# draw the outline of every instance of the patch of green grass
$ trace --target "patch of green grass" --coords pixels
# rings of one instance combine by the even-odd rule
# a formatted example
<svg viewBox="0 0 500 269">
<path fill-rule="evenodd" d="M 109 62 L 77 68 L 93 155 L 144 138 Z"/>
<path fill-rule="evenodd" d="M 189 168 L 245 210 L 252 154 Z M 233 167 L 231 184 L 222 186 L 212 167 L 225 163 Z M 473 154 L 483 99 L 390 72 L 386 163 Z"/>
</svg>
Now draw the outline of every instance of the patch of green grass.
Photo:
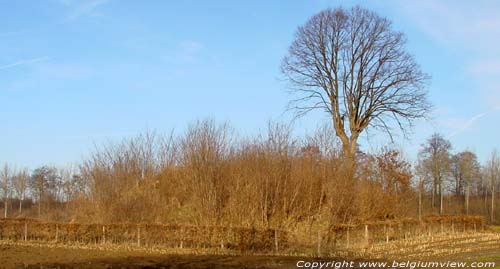
<svg viewBox="0 0 500 269">
<path fill-rule="evenodd" d="M 487 227 L 492 230 L 494 232 L 500 232 L 500 225 L 492 225 Z"/>
</svg>

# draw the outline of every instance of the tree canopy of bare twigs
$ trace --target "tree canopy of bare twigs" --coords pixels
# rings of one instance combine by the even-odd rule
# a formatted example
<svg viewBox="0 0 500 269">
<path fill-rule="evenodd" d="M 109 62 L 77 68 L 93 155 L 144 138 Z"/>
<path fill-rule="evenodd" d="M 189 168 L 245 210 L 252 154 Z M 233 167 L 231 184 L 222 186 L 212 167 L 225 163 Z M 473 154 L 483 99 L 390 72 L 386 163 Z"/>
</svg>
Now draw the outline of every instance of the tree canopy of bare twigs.
<svg viewBox="0 0 500 269">
<path fill-rule="evenodd" d="M 354 7 L 350 9 L 337 8 L 324 10 L 315 15 L 297 30 L 293 41 L 289 48 L 287 56 L 283 59 L 281 69 L 284 76 L 291 83 L 291 91 L 295 96 L 288 106 L 295 111 L 297 116 L 301 116 L 313 110 L 322 109 L 331 116 L 335 132 L 342 142 L 344 154 L 349 158 L 353 157 L 357 149 L 357 139 L 366 128 L 370 127 L 387 132 L 392 139 L 392 127 L 394 123 L 406 134 L 414 119 L 425 117 L 430 108 L 425 87 L 429 76 L 423 73 L 411 54 L 405 48 L 406 39 L 403 33 L 394 30 L 389 20 L 361 7 Z"/>
<path fill-rule="evenodd" d="M 500 182 L 500 159 L 497 150 L 494 150 L 491 154 L 490 158 L 488 159 L 486 164 L 484 168 L 485 179 L 487 180 L 489 186 L 491 198 L 490 213 L 490 220 L 492 223 L 495 219 L 495 193 L 498 188 L 497 186 Z"/>
<path fill-rule="evenodd" d="M 419 160 L 418 169 L 423 177 L 430 183 L 432 190 L 432 207 L 439 205 L 439 213 L 442 214 L 444 209 L 443 206 L 445 180 L 450 172 L 450 152 L 452 147 L 450 142 L 439 133 L 435 133 L 423 144 L 419 154 Z"/>
</svg>

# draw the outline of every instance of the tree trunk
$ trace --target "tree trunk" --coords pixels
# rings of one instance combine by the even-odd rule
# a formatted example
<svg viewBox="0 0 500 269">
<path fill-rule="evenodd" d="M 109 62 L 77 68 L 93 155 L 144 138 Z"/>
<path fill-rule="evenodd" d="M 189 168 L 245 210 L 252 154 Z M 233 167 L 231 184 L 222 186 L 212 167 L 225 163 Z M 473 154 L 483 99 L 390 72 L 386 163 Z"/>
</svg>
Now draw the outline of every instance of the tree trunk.
<svg viewBox="0 0 500 269">
<path fill-rule="evenodd" d="M 443 215 L 443 186 L 441 182 L 439 184 L 439 215 Z"/>
<path fill-rule="evenodd" d="M 418 220 L 421 221 L 422 211 L 422 191 L 420 187 L 419 193 L 418 208 Z"/>
<path fill-rule="evenodd" d="M 356 163 L 357 141 L 357 137 L 354 136 L 349 139 L 341 139 L 342 143 L 343 150 L 344 156 L 344 163 L 345 175 L 348 180 L 354 180 L 355 176 L 356 167 Z"/>
<path fill-rule="evenodd" d="M 38 202 L 38 218 L 42 217 L 41 216 L 41 197 Z"/>
<path fill-rule="evenodd" d="M 484 202 L 485 214 L 488 214 L 488 191 L 487 187 L 485 187 L 483 192 Z"/>
<path fill-rule="evenodd" d="M 442 186 L 440 183 L 439 187 L 440 203 L 440 209 L 439 214 L 442 215 L 443 213 L 443 193 Z"/>
<path fill-rule="evenodd" d="M 444 210 L 443 209 L 443 195 L 441 192 L 440 197 L 440 215 L 442 215 Z"/>
<path fill-rule="evenodd" d="M 492 185 L 491 198 L 491 215 L 490 220 L 492 224 L 494 221 L 494 198 L 495 190 L 494 185 Z"/>
<path fill-rule="evenodd" d="M 8 212 L 8 201 L 6 198 L 4 201 L 4 218 L 7 218 Z"/>
<path fill-rule="evenodd" d="M 468 184 L 466 188 L 465 201 L 465 214 L 468 215 L 469 213 L 469 186 Z"/>
<path fill-rule="evenodd" d="M 435 202 L 435 186 L 431 192 L 432 193 L 431 198 L 431 203 L 432 211 L 434 214 Z"/>
</svg>

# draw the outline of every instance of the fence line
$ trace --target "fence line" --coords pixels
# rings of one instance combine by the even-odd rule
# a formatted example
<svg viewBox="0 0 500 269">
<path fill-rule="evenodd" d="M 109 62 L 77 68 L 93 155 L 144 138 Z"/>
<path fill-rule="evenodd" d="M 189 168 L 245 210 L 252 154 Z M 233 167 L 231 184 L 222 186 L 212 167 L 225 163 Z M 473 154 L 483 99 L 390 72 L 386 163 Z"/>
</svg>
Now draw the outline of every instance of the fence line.
<svg viewBox="0 0 500 269">
<path fill-rule="evenodd" d="M 428 216 L 419 221 L 411 218 L 395 220 L 364 222 L 356 224 L 345 224 L 331 225 L 327 227 L 317 227 L 314 233 L 302 231 L 289 232 L 290 236 L 289 241 L 290 246 L 289 251 L 293 253 L 308 254 L 314 256 L 321 256 L 325 254 L 338 253 L 348 253 L 365 249 L 372 248 L 377 245 L 403 240 L 415 240 L 425 236 L 428 240 L 433 240 L 433 236 L 484 231 L 485 226 L 484 218 L 480 216 L 473 216 L 449 215 L 447 216 Z M 317 236 L 310 236 L 317 232 Z"/>
<path fill-rule="evenodd" d="M 475 232 L 484 230 L 484 218 L 475 216 L 429 216 L 420 221 L 413 219 L 404 219 L 388 221 L 379 221 L 367 222 L 349 225 L 345 224 L 330 225 L 326 228 L 317 228 L 315 232 L 309 231 L 309 237 L 305 236 L 306 232 L 280 230 L 276 229 L 260 229 L 243 227 L 201 226 L 150 224 L 88 224 L 43 222 L 30 219 L 6 219 L 0 220 L 0 239 L 4 239 L 20 241 L 42 241 L 64 243 L 103 244 L 128 244 L 147 247 L 156 246 L 171 248 L 204 249 L 221 249 L 251 252 L 263 252 L 307 254 L 319 256 L 365 248 L 398 240 L 411 240 L 425 236 L 433 240 L 433 236 L 444 233 L 451 234 L 466 232 Z"/>
<path fill-rule="evenodd" d="M 66 243 L 101 244 L 131 244 L 139 246 L 160 246 L 172 248 L 216 248 L 244 251 L 276 251 L 287 246 L 287 232 L 273 229 L 260 229 L 240 227 L 206 226 L 170 225 L 156 224 L 86 224 L 41 222 L 29 219 L 2 219 L 0 223 L 0 239 L 4 239 L 20 241 L 29 241 L 33 240 L 42 241 Z"/>
</svg>

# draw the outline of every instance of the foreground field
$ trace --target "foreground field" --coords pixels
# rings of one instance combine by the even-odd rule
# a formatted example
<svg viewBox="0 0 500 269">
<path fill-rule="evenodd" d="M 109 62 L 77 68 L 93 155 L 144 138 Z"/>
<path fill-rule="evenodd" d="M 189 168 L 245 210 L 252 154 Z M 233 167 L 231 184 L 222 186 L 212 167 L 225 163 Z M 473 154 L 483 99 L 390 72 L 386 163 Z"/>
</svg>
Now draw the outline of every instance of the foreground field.
<svg viewBox="0 0 500 269">
<path fill-rule="evenodd" d="M 144 248 L 125 248 L 90 246 L 74 246 L 45 243 L 0 241 L 0 268 L 111 268 L 218 268 L 222 269 L 237 268 L 267 268 L 272 269 L 297 268 L 297 261 L 302 260 L 311 261 L 316 259 L 310 258 L 288 256 L 220 255 L 200 255 L 186 253 L 168 254 L 168 250 L 161 251 Z M 322 258 L 326 261 L 339 261 L 356 259 L 358 261 L 390 261 L 394 260 L 407 261 L 444 261 L 473 262 L 496 262 L 496 268 L 500 268 L 500 239 L 498 233 L 476 233 L 451 236 L 447 235 L 435 236 L 427 240 L 423 238 L 416 240 L 397 241 L 370 247 L 355 253 L 336 254 L 337 258 Z M 494 268 L 490 265 L 482 268 Z"/>
<path fill-rule="evenodd" d="M 42 245 L 36 246 L 34 245 L 28 246 L 6 243 L 0 244 L 0 268 L 87 268 L 97 269 L 104 268 L 108 269 L 113 268 L 217 268 L 225 269 L 234 268 L 294 268 L 297 259 L 290 257 L 245 256 L 203 255 L 166 255 L 137 251 L 115 251 L 92 249 L 75 249 Z"/>
</svg>

